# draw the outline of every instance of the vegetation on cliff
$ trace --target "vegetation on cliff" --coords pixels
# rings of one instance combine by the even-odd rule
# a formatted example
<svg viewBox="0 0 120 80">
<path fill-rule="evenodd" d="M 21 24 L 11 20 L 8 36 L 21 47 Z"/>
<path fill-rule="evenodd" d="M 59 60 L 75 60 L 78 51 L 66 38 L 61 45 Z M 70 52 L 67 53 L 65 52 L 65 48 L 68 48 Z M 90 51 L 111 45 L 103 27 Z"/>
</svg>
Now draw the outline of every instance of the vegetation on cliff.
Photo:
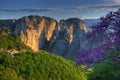
<svg viewBox="0 0 120 80">
<path fill-rule="evenodd" d="M 11 32 L 9 28 L 8 27 L 4 27 L 0 29 L 0 52 L 3 52 L 1 51 L 5 52 L 9 50 L 13 50 L 14 49 L 20 51 L 24 51 L 25 50 L 30 51 L 31 49 L 22 42 L 20 40 L 18 36 L 15 36 L 11 35 Z"/>
<path fill-rule="evenodd" d="M 67 80 L 65 79 L 72 80 L 86 80 L 85 72 L 83 70 L 82 72 L 83 66 L 77 67 L 75 67 L 74 62 L 73 62 L 69 60 L 67 60 L 59 56 L 55 55 L 49 53 L 44 51 L 41 51 L 36 53 L 30 52 L 28 52 L 17 55 L 19 54 L 15 54 L 14 57 L 14 58 L 10 55 L 6 53 L 0 53 L 0 80 L 24 80 L 22 79 L 29 80 Z"/>
<path fill-rule="evenodd" d="M 49 53 L 45 51 L 36 52 L 36 53 L 31 51 L 31 49 L 25 45 L 20 41 L 19 37 L 14 36 L 10 34 L 10 30 L 8 28 L 4 27 L 0 30 L 1 35 L 0 33 L 0 50 L 1 48 L 0 55 L 0 80 L 67 80 L 65 79 L 72 80 L 86 80 L 86 76 L 84 71 L 82 70 L 83 68 L 83 66 L 76 67 L 74 62 L 71 61 L 63 58 L 59 56 L 52 54 Z M 8 51 L 14 49 L 19 51 L 15 54 L 9 54 L 9 52 Z"/>
</svg>

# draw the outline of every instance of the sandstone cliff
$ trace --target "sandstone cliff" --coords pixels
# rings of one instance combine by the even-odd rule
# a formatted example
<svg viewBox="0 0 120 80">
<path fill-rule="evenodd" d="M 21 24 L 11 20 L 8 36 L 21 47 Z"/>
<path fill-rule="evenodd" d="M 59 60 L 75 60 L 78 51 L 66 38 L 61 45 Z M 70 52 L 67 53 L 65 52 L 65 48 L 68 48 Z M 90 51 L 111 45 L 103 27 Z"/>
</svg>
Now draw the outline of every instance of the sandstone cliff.
<svg viewBox="0 0 120 80">
<path fill-rule="evenodd" d="M 47 50 L 53 53 L 54 53 L 67 57 L 72 54 L 76 53 L 80 48 L 84 46 L 85 40 L 85 34 L 87 31 L 87 29 L 85 25 L 82 20 L 81 20 L 77 18 L 72 18 L 65 20 L 61 20 L 58 25 L 56 30 L 54 32 L 53 38 L 47 46 L 47 48 L 46 46 Z"/>
<path fill-rule="evenodd" d="M 51 38 L 53 34 L 53 32 L 55 29 L 57 23 L 56 20 L 55 20 L 51 18 L 44 17 L 34 16 L 29 16 L 25 17 L 16 21 L 16 26 L 14 32 L 15 35 L 18 35 L 19 34 L 21 39 L 24 43 L 30 47 L 35 51 L 36 51 L 40 50 L 38 49 L 44 46 L 46 41 L 49 41 Z"/>
<path fill-rule="evenodd" d="M 85 40 L 84 36 L 87 31 L 87 29 L 83 21 L 77 18 L 72 18 L 65 20 L 61 20 L 59 23 L 54 19 L 48 17 L 32 16 L 27 16 L 17 20 L 13 19 L 14 20 L 0 20 L 0 27 L 4 26 L 8 26 L 12 31 L 12 34 L 20 36 L 20 38 L 24 43 L 30 47 L 35 51 L 38 51 L 40 49 L 44 49 L 50 52 L 58 54 L 64 56 L 69 56 L 71 54 L 76 53 L 77 50 L 84 46 Z"/>
</svg>

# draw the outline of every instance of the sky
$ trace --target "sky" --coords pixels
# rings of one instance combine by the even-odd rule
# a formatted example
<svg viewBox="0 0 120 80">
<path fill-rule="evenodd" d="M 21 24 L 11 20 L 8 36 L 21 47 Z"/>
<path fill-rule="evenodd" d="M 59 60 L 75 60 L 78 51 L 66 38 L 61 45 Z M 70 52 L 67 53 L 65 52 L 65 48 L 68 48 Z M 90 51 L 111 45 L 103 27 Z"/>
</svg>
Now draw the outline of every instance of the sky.
<svg viewBox="0 0 120 80">
<path fill-rule="evenodd" d="M 76 18 L 87 19 L 94 19 L 102 17 L 106 15 L 106 13 L 110 12 L 111 11 L 115 11 L 120 8 L 120 0 L 0 0 L 0 19 L 16 19 L 20 18 L 24 16 L 33 15 L 46 16 L 54 18 L 57 20 L 71 18 L 78 17 Z"/>
</svg>

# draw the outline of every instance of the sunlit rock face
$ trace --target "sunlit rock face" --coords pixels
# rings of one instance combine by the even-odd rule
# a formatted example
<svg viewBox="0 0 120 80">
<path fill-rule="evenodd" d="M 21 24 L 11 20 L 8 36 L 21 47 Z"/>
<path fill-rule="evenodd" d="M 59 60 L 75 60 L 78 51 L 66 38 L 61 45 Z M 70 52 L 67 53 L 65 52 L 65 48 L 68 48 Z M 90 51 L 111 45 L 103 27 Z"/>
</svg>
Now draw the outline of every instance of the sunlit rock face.
<svg viewBox="0 0 120 80">
<path fill-rule="evenodd" d="M 53 34 L 53 32 L 55 29 L 57 23 L 56 20 L 55 20 L 51 18 L 44 17 L 34 16 L 28 16 L 26 17 L 25 17 L 21 19 L 17 20 L 16 25 L 14 32 L 15 35 L 18 35 L 19 34 L 21 39 L 24 43 L 30 47 L 35 51 L 36 51 L 40 50 L 38 49 L 44 46 L 46 41 L 50 41 L 51 38 Z"/>
<path fill-rule="evenodd" d="M 77 18 L 72 18 L 65 20 L 60 20 L 60 22 L 58 22 L 54 19 L 48 17 L 32 16 L 27 16 L 17 20 L 13 19 L 14 20 L 4 20 L 0 21 L 0 27 L 4 25 L 8 26 L 12 31 L 12 35 L 13 34 L 17 36 L 20 36 L 21 41 L 23 42 L 30 47 L 35 51 L 37 51 L 43 49 L 48 51 L 59 55 L 66 56 L 66 57 L 72 54 L 77 52 L 82 46 L 83 48 L 85 41 L 86 43 L 85 36 L 87 29 L 84 23 L 81 19 Z"/>
</svg>

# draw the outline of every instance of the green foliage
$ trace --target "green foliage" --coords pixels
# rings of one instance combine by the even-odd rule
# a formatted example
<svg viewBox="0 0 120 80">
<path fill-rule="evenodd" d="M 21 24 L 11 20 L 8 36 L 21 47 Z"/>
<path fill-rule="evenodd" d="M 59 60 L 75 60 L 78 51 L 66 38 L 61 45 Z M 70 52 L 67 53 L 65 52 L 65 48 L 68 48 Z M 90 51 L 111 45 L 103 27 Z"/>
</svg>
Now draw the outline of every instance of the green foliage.
<svg viewBox="0 0 120 80">
<path fill-rule="evenodd" d="M 110 52 L 112 51 L 107 51 L 107 54 L 111 57 L 106 60 L 100 63 L 97 63 L 92 69 L 92 70 L 88 75 L 88 80 L 120 80 L 120 62 L 118 58 L 117 60 L 117 55 L 119 58 L 120 52 L 120 50 L 116 49 L 117 50 Z M 115 54 L 110 54 L 113 53 Z"/>
<path fill-rule="evenodd" d="M 0 30 L 0 34 L 5 35 L 9 35 L 11 31 L 9 28 L 4 26 L 4 28 L 3 26 Z"/>
<path fill-rule="evenodd" d="M 0 49 L 8 50 L 13 49 L 19 50 L 20 51 L 25 50 L 29 51 L 27 50 L 31 50 L 29 47 L 24 44 L 22 44 L 24 43 L 20 41 L 19 37 L 11 35 L 4 35 L 0 34 Z"/>
<path fill-rule="evenodd" d="M 96 64 L 93 68 L 92 70 L 94 71 L 88 74 L 88 80 L 120 80 L 117 75 L 119 74 L 120 76 L 120 69 L 118 69 L 114 64 L 113 66 L 114 63 L 108 60 L 106 61 L 105 61 L 101 63 Z"/>
<path fill-rule="evenodd" d="M 67 60 L 59 56 L 54 55 L 44 51 L 41 51 L 36 53 L 30 52 L 23 53 L 18 55 L 19 54 L 14 55 L 14 58 L 12 58 L 9 54 L 1 53 L 0 56 L 0 63 L 2 67 L 4 67 L 2 71 L 4 71 L 8 69 L 8 74 L 3 75 L 3 72 L 0 71 L 0 74 L 2 74 L 2 77 L 7 76 L 11 76 L 11 79 L 9 79 L 10 80 L 12 79 L 13 80 L 17 80 L 21 79 L 22 76 L 22 79 L 29 80 L 86 80 L 86 76 L 84 71 L 82 71 L 83 67 L 83 66 L 76 67 L 74 66 L 74 62 L 73 62 L 69 60 Z M 13 76 L 11 75 L 15 75 L 14 79 L 12 78 Z M 9 70 L 11 70 L 12 74 L 10 72 L 9 74 Z M 6 80 L 4 79 L 0 79 L 1 80 Z M 16 79 L 17 78 L 19 79 Z"/>
<path fill-rule="evenodd" d="M 4 66 L 0 65 L 0 80 L 22 80 L 22 78 L 17 76 L 17 74 L 15 70 L 11 68 L 5 68 Z"/>
</svg>

